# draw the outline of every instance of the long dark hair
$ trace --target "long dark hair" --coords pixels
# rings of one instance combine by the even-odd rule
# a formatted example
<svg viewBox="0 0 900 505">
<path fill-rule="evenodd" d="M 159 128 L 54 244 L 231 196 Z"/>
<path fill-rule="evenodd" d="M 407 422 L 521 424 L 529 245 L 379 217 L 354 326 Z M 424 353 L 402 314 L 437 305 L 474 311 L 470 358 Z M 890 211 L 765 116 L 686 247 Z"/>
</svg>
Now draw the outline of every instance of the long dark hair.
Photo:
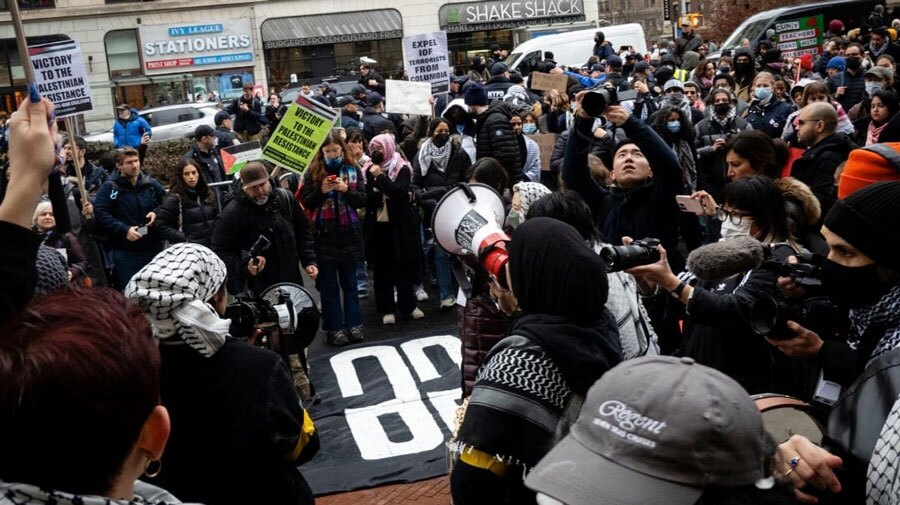
<svg viewBox="0 0 900 505">
<path fill-rule="evenodd" d="M 322 145 L 316 153 L 314 158 L 309 167 L 313 182 L 319 184 L 324 180 L 327 175 L 324 160 L 324 155 L 322 150 L 326 145 L 335 144 L 341 145 L 344 164 L 352 167 L 356 167 L 358 161 L 348 149 L 345 142 L 337 131 L 332 130 L 326 136 Z"/>
<path fill-rule="evenodd" d="M 693 145 L 694 131 L 690 118 L 686 116 L 683 110 L 678 107 L 672 106 L 664 106 L 654 115 L 652 127 L 659 135 L 665 139 L 680 139 L 689 142 Z M 668 116 L 673 113 L 677 114 L 681 125 L 679 132 L 674 134 L 667 129 Z"/>
<path fill-rule="evenodd" d="M 786 209 L 784 196 L 772 179 L 766 176 L 757 176 L 735 180 L 725 185 L 723 203 L 747 213 L 752 217 L 759 229 L 757 238 L 764 243 L 788 242 L 796 248 L 798 247 L 790 231 Z"/>
<path fill-rule="evenodd" d="M 888 117 L 884 122 L 885 124 L 895 116 L 900 109 L 900 96 L 895 92 L 891 90 L 883 90 L 876 91 L 872 97 L 873 98 L 878 97 L 888 110 Z M 871 98 L 869 101 L 871 107 Z M 871 113 L 869 110 L 869 114 L 871 117 Z"/>
<path fill-rule="evenodd" d="M 589 207 L 580 194 L 572 190 L 563 190 L 544 195 L 530 206 L 526 215 L 526 221 L 539 217 L 547 217 L 559 220 L 568 224 L 575 228 L 584 239 L 592 245 L 602 241 L 602 235 L 596 226 Z"/>
<path fill-rule="evenodd" d="M 478 182 L 486 184 L 498 191 L 502 195 L 506 189 L 509 179 L 507 171 L 500 162 L 491 157 L 486 157 L 478 160 L 470 167 L 467 179 L 474 179 Z"/>
<path fill-rule="evenodd" d="M 733 151 L 738 155 L 748 160 L 755 173 L 773 178 L 779 178 L 782 168 L 787 161 L 789 153 L 787 147 L 781 139 L 773 139 L 763 132 L 758 130 L 748 130 L 738 134 L 727 143 L 724 151 L 727 157 L 728 152 Z"/>
<path fill-rule="evenodd" d="M 427 137 L 432 137 L 435 130 L 439 125 L 443 123 L 447 125 L 448 129 L 452 132 L 453 130 L 453 126 L 450 121 L 442 117 L 439 117 L 432 119 L 428 127 L 427 133 Z"/>
<path fill-rule="evenodd" d="M 186 166 L 192 166 L 198 171 L 198 179 L 196 187 L 192 189 L 199 196 L 201 200 L 211 205 L 215 203 L 214 196 L 207 183 L 202 170 L 197 162 L 192 159 L 188 159 L 183 162 L 178 164 L 178 169 L 172 174 L 171 187 L 171 192 L 177 195 L 179 201 L 184 202 L 189 198 L 188 194 L 191 189 L 184 183 L 183 171 Z"/>
</svg>

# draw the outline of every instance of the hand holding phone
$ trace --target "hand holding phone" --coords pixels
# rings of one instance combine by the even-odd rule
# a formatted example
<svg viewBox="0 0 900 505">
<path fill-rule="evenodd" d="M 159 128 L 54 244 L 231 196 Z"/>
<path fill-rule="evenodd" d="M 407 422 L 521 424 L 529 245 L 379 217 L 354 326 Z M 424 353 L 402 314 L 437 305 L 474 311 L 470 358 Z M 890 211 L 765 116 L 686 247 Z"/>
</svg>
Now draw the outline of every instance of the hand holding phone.
<svg viewBox="0 0 900 505">
<path fill-rule="evenodd" d="M 704 211 L 703 207 L 698 199 L 691 198 L 691 196 L 685 195 L 678 195 L 675 197 L 678 205 L 682 212 L 687 212 L 702 215 Z"/>
</svg>

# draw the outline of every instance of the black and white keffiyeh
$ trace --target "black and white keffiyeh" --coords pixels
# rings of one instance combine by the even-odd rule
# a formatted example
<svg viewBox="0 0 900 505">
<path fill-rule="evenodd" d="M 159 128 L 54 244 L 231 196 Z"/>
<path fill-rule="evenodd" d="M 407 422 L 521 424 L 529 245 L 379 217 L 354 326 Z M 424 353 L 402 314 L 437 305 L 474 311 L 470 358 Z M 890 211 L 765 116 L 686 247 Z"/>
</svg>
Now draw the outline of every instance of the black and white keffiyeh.
<svg viewBox="0 0 900 505">
<path fill-rule="evenodd" d="M 427 175 L 428 171 L 432 168 L 432 164 L 439 172 L 444 173 L 448 165 L 452 147 L 452 142 L 448 141 L 441 147 L 437 147 L 429 137 L 421 146 L 418 153 L 420 170 L 423 177 Z"/>
<path fill-rule="evenodd" d="M 869 358 L 870 363 L 883 354 L 900 346 L 900 284 L 894 284 L 876 303 L 857 309 L 851 310 L 849 316 L 851 324 L 851 330 L 850 343 L 858 345 L 862 338 L 870 328 L 877 328 L 883 332 Z"/>
<path fill-rule="evenodd" d="M 45 489 L 30 484 L 0 482 L 0 505 L 173 505 L 183 503 L 163 489 L 140 481 L 135 481 L 133 498 L 129 500 L 118 500 L 100 496 L 90 495 L 79 495 L 60 491 Z"/>
<path fill-rule="evenodd" d="M 208 302 L 224 283 L 227 271 L 224 263 L 212 250 L 197 244 L 181 243 L 164 250 L 134 276 L 124 291 L 127 297 L 142 307 L 153 328 L 154 336 L 164 342 L 176 338 L 186 343 L 206 357 L 210 357 L 222 347 L 228 335 L 230 320 L 221 318 Z"/>
<path fill-rule="evenodd" d="M 533 182 L 518 182 L 513 187 L 513 193 L 519 193 L 521 208 L 520 214 L 523 221 L 531 205 L 538 201 L 541 198 L 551 193 L 551 192 L 544 184 Z"/>
<path fill-rule="evenodd" d="M 900 502 L 900 398 L 894 404 L 883 426 L 875 447 L 867 470 L 866 505 L 894 505 Z"/>
</svg>

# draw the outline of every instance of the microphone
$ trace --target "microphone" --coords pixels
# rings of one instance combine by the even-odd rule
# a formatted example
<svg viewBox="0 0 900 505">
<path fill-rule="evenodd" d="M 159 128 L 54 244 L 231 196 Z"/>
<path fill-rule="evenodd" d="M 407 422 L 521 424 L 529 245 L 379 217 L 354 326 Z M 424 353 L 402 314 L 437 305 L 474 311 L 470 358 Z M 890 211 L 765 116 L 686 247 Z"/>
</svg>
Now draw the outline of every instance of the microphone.
<svg viewBox="0 0 900 505">
<path fill-rule="evenodd" d="M 700 247 L 690 253 L 687 262 L 688 269 L 698 278 L 705 281 L 713 281 L 727 278 L 757 268 L 764 261 L 764 245 L 754 238 L 749 236 L 740 236 Z"/>
</svg>

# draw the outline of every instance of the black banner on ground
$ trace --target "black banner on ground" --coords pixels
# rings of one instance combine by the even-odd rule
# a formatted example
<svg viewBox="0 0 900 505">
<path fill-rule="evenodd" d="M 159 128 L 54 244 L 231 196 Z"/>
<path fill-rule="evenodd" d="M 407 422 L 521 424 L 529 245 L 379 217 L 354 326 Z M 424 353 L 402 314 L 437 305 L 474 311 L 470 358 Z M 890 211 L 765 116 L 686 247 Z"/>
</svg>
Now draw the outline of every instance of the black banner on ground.
<svg viewBox="0 0 900 505">
<path fill-rule="evenodd" d="M 411 482 L 446 474 L 445 442 L 449 439 L 460 397 L 461 343 L 457 337 L 445 335 L 421 338 L 388 340 L 317 356 L 310 360 L 311 378 L 322 401 L 310 410 L 320 437 L 321 447 L 314 459 L 300 468 L 316 495 L 321 495 L 370 487 L 388 483 Z"/>
</svg>

